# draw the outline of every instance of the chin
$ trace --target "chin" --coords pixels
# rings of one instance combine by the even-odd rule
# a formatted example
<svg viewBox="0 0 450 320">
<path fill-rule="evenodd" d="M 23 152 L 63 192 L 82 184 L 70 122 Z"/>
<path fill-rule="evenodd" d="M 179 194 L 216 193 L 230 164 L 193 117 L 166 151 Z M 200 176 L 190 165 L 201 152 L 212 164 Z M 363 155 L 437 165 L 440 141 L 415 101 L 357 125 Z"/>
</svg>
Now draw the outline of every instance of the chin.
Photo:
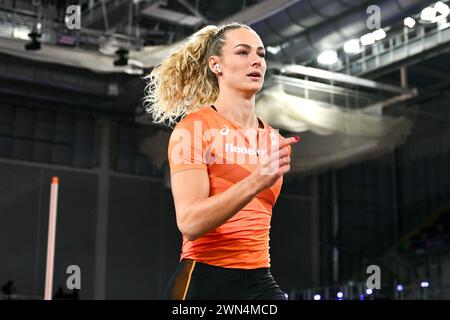
<svg viewBox="0 0 450 320">
<path fill-rule="evenodd" d="M 252 83 L 247 86 L 249 88 L 260 90 L 263 86 L 263 82 L 254 82 L 256 83 Z"/>
<path fill-rule="evenodd" d="M 248 84 L 244 86 L 238 87 L 240 88 L 236 88 L 237 90 L 246 92 L 250 93 L 255 94 L 260 91 L 263 87 L 263 83 L 251 83 L 253 84 Z"/>
<path fill-rule="evenodd" d="M 256 94 L 258 92 L 262 89 L 262 86 L 257 86 L 259 87 L 254 86 L 252 87 L 246 88 L 242 88 L 242 92 L 243 91 L 253 94 Z"/>
</svg>

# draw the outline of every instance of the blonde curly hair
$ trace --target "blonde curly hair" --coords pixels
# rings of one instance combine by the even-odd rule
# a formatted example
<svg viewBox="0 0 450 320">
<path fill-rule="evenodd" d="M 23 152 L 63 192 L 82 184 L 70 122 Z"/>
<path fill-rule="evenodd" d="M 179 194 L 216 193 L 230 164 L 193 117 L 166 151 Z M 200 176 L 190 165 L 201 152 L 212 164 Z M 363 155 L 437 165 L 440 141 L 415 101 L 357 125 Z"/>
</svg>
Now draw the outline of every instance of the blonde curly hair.
<svg viewBox="0 0 450 320">
<path fill-rule="evenodd" d="M 177 121 L 191 112 L 195 111 L 207 104 L 215 101 L 219 93 L 218 81 L 215 74 L 209 69 L 208 62 L 209 57 L 213 55 L 221 56 L 221 52 L 225 41 L 225 33 L 229 30 L 243 28 L 252 30 L 248 25 L 234 22 L 221 26 L 209 25 L 204 27 L 189 37 L 187 42 L 180 46 L 160 65 L 155 67 L 144 79 L 148 80 L 145 90 L 144 107 L 152 116 L 154 123 L 165 123 L 169 126 L 173 126 Z"/>
</svg>

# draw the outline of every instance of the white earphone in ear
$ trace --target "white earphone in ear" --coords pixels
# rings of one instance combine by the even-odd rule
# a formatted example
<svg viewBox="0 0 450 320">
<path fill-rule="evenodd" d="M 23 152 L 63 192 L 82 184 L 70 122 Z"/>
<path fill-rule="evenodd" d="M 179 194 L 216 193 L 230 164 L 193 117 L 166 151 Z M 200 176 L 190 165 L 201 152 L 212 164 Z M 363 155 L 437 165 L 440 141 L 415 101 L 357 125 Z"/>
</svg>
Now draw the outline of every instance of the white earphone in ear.
<svg viewBox="0 0 450 320">
<path fill-rule="evenodd" d="M 217 64 L 214 66 L 216 70 L 220 73 L 221 73 L 220 65 L 218 64 Z"/>
</svg>

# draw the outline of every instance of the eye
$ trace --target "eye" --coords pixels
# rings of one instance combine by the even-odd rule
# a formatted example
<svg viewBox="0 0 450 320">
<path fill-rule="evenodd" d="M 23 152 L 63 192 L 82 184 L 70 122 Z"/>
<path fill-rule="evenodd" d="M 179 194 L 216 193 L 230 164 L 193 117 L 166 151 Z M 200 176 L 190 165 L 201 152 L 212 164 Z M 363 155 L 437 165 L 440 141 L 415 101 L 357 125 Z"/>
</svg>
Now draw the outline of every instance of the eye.
<svg viewBox="0 0 450 320">
<path fill-rule="evenodd" d="M 259 56 L 263 58 L 265 57 L 265 53 L 259 53 Z"/>
<path fill-rule="evenodd" d="M 243 54 L 247 55 L 248 53 L 245 51 L 240 51 L 236 54 L 240 55 Z"/>
</svg>

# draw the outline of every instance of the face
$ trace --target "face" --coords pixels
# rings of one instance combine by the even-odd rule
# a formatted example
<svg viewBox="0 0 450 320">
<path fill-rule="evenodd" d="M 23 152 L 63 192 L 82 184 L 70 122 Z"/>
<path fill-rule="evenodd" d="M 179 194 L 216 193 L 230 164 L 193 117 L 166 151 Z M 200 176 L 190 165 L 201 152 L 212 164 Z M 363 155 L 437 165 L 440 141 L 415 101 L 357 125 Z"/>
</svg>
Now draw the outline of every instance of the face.
<svg viewBox="0 0 450 320">
<path fill-rule="evenodd" d="M 215 62 L 220 64 L 221 74 L 218 75 L 220 86 L 227 86 L 236 90 L 248 92 L 254 94 L 263 88 L 264 76 L 266 70 L 265 51 L 263 44 L 259 36 L 253 30 L 249 30 L 244 28 L 228 30 L 225 34 L 225 43 L 222 49 L 222 56 L 217 57 L 219 61 Z"/>
</svg>

